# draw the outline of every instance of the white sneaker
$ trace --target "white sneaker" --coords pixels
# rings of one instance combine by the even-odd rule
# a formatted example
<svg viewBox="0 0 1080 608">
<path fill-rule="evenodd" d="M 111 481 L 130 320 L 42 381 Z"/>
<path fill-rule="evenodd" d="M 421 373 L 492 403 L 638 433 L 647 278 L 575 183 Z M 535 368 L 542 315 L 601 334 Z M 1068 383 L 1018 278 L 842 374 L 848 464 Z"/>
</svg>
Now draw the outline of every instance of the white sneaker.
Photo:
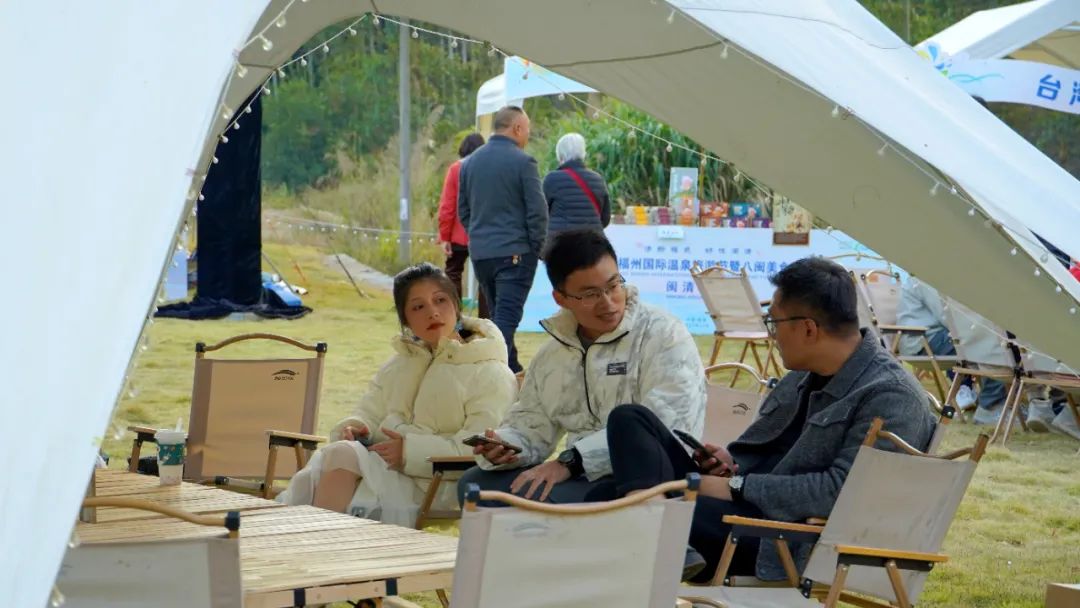
<svg viewBox="0 0 1080 608">
<path fill-rule="evenodd" d="M 975 393 L 970 386 L 962 385 L 957 392 L 955 399 L 957 406 L 962 410 L 968 410 L 976 403 L 976 397 Z"/>
<path fill-rule="evenodd" d="M 980 425 L 997 425 L 1004 409 L 1003 403 L 999 403 L 989 408 L 978 407 L 975 412 L 973 419 L 974 423 Z"/>
<path fill-rule="evenodd" d="M 1059 432 L 1080 440 L 1080 428 L 1070 407 L 1067 404 L 1062 411 L 1054 418 L 1051 424 L 1051 430 Z"/>
<path fill-rule="evenodd" d="M 1048 399 L 1033 399 L 1029 400 L 1029 412 L 1026 421 L 1028 428 L 1033 431 L 1041 433 L 1048 432 L 1054 419 L 1054 414 L 1052 404 Z"/>
</svg>

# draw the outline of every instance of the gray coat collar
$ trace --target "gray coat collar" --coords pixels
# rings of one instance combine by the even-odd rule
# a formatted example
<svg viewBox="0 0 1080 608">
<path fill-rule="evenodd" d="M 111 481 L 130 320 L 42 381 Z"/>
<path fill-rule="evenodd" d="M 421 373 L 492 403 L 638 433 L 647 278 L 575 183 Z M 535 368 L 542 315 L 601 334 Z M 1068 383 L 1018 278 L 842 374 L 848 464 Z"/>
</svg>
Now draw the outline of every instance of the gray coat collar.
<svg viewBox="0 0 1080 608">
<path fill-rule="evenodd" d="M 840 398 L 847 394 L 856 380 L 861 376 L 880 349 L 880 344 L 876 335 L 872 332 L 864 328 L 860 330 L 862 337 L 861 343 L 833 377 L 821 390 L 835 398 Z M 799 382 L 798 389 L 801 394 L 806 389 L 810 381 L 811 374 L 807 373 Z"/>
</svg>

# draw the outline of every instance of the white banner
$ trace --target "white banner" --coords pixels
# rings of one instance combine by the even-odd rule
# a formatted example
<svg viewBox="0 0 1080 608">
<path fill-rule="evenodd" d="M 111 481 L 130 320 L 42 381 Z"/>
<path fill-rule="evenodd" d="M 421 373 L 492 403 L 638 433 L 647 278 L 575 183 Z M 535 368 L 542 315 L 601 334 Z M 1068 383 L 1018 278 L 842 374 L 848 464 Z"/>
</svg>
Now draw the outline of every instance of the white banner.
<svg viewBox="0 0 1080 608">
<path fill-rule="evenodd" d="M 629 283 L 636 286 L 644 301 L 661 307 L 680 317 L 694 335 L 711 335 L 715 327 L 689 273 L 694 263 L 704 266 L 720 265 L 730 269 L 746 269 L 759 299 L 769 299 L 774 291 L 768 278 L 795 260 L 811 256 L 832 256 L 852 253 L 875 254 L 838 230 L 828 234 L 820 230 L 812 230 L 808 246 L 773 245 L 772 228 L 715 228 L 667 226 L 610 225 L 605 231 L 619 258 L 620 271 Z M 554 314 L 558 308 L 551 295 L 552 289 L 542 262 L 527 301 L 519 330 L 526 332 L 543 331 L 538 322 Z M 858 263 L 853 259 L 844 261 L 847 266 Z M 867 267 L 875 267 L 874 262 L 867 262 Z"/>
<path fill-rule="evenodd" d="M 1057 66 L 1028 61 L 997 59 L 971 59 L 961 55 L 953 57 L 943 52 L 935 43 L 931 42 L 919 49 L 920 55 L 932 62 L 935 68 L 969 94 L 989 102 L 1014 103 L 1040 107 L 1067 113 L 1080 114 L 1080 71 Z"/>
</svg>

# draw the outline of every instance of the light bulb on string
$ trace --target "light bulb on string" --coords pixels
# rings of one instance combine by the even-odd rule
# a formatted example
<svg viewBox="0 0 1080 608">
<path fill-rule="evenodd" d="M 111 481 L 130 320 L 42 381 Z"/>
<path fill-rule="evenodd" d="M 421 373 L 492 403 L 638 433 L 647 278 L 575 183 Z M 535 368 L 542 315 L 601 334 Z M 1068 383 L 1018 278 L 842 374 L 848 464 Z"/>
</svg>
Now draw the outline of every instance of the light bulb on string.
<svg viewBox="0 0 1080 608">
<path fill-rule="evenodd" d="M 669 14 L 666 20 L 667 24 L 672 24 L 674 20 L 676 11 L 673 9 Z"/>
<path fill-rule="evenodd" d="M 263 50 L 269 52 L 273 47 L 273 42 L 261 34 L 257 38 L 262 41 L 262 46 Z"/>
<path fill-rule="evenodd" d="M 1061 294 L 1060 293 L 1063 291 L 1061 285 L 1056 285 L 1055 288 L 1055 293 Z"/>
<path fill-rule="evenodd" d="M 877 150 L 877 155 L 880 156 L 884 156 L 886 152 L 888 145 L 889 144 L 885 143 Z"/>
<path fill-rule="evenodd" d="M 1049 260 L 1049 254 L 1045 251 L 1040 257 L 1040 261 L 1043 263 L 1047 263 Z"/>
<path fill-rule="evenodd" d="M 228 106 L 223 104 L 223 108 L 221 116 L 224 120 L 228 120 L 232 116 L 233 112 Z"/>
<path fill-rule="evenodd" d="M 280 28 L 284 28 L 286 26 L 287 22 L 286 18 L 284 14 L 283 14 L 278 17 L 278 18 L 275 23 L 276 27 Z"/>
<path fill-rule="evenodd" d="M 838 105 L 834 105 L 834 107 L 831 112 L 831 116 L 834 118 L 839 118 L 841 113 Z"/>
<path fill-rule="evenodd" d="M 415 39 L 419 38 L 419 34 L 418 29 L 414 27 L 411 34 L 412 38 Z"/>
<path fill-rule="evenodd" d="M 1041 276 L 1042 273 L 1040 269 L 1039 268 L 1035 268 L 1034 271 L 1034 276 L 1039 277 L 1037 276 Z"/>
<path fill-rule="evenodd" d="M 728 45 L 725 41 L 724 43 L 720 54 L 721 59 L 727 59 L 729 51 L 728 50 Z"/>
<path fill-rule="evenodd" d="M 951 185 L 950 188 L 950 192 L 953 196 L 958 194 L 958 189 L 955 185 Z"/>
<path fill-rule="evenodd" d="M 201 202 L 205 200 L 205 198 L 204 194 L 200 193 L 198 196 L 198 200 Z"/>
<path fill-rule="evenodd" d="M 450 47 L 455 49 L 458 48 L 458 39 L 456 38 L 452 38 L 450 43 Z"/>
<path fill-rule="evenodd" d="M 248 74 L 248 69 L 242 64 L 237 64 L 237 68 L 236 73 L 239 78 L 243 78 Z"/>
<path fill-rule="evenodd" d="M 593 112 L 593 120 L 598 119 L 600 118 L 600 114 L 599 110 L 597 110 Z"/>
<path fill-rule="evenodd" d="M 379 26 L 381 24 L 381 20 L 379 16 L 377 14 L 373 16 L 373 23 L 375 26 Z"/>
<path fill-rule="evenodd" d="M 330 47 L 325 42 L 322 46 L 322 51 L 323 49 L 324 54 L 329 54 L 330 50 Z"/>
<path fill-rule="evenodd" d="M 262 93 L 267 96 L 271 95 L 271 91 L 268 86 L 264 86 L 262 89 Z"/>
<path fill-rule="evenodd" d="M 972 207 L 968 209 L 967 215 L 970 217 L 974 217 L 976 213 L 975 209 L 976 208 Z"/>
<path fill-rule="evenodd" d="M 219 161 L 218 157 L 214 156 L 213 158 L 212 156 L 212 164 L 218 164 L 219 162 Z"/>
<path fill-rule="evenodd" d="M 250 105 L 246 107 L 245 108 L 244 112 L 247 114 L 251 114 L 252 113 L 252 109 Z M 266 92 L 269 93 L 269 91 Z"/>
<path fill-rule="evenodd" d="M 49 606 L 52 608 L 58 608 L 64 605 L 66 599 L 57 586 L 53 585 L 52 591 L 50 595 Z"/>
<path fill-rule="evenodd" d="M 357 31 L 354 27 L 350 26 L 348 30 L 350 36 L 355 36 L 357 35 Z"/>
<path fill-rule="evenodd" d="M 308 64 L 306 57 L 301 57 L 300 61 L 300 65 L 306 67 Z"/>
<path fill-rule="evenodd" d="M 228 139 L 227 135 L 222 134 L 220 138 L 222 143 L 226 145 L 229 141 L 229 137 Z"/>
<path fill-rule="evenodd" d="M 558 100 L 563 101 L 566 99 L 565 93 L 560 92 L 558 96 Z"/>
<path fill-rule="evenodd" d="M 1013 247 L 1010 251 L 1010 255 L 1015 256 L 1018 254 L 1018 249 L 1015 247 Z"/>
<path fill-rule="evenodd" d="M 673 147 L 671 143 L 668 143 L 666 147 L 666 151 L 667 153 L 671 153 L 673 151 Z"/>
<path fill-rule="evenodd" d="M 282 79 L 286 79 L 286 73 L 283 68 L 278 68 L 277 72 L 278 76 Z"/>
<path fill-rule="evenodd" d="M 1077 308 L 1075 307 L 1070 307 L 1069 309 L 1069 313 L 1073 315 L 1075 315 L 1077 312 Z"/>
<path fill-rule="evenodd" d="M 240 124 L 238 121 L 233 123 L 232 128 L 235 130 L 239 130 L 240 128 Z"/>
<path fill-rule="evenodd" d="M 936 196 L 938 192 L 939 188 L 941 184 L 939 182 L 935 182 L 931 189 L 930 190 L 930 195 L 932 196 Z"/>
</svg>

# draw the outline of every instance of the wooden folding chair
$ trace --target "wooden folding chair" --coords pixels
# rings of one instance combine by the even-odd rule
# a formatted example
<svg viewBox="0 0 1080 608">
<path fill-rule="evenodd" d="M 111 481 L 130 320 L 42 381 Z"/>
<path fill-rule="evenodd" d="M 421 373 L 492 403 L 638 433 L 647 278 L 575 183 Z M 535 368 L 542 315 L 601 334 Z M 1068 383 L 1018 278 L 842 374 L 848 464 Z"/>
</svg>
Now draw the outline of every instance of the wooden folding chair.
<svg viewBox="0 0 1080 608">
<path fill-rule="evenodd" d="M 218 485 L 257 491 L 269 499 L 274 493 L 274 480 L 291 478 L 325 438 L 313 435 L 316 425 L 326 343 L 319 343 L 313 346 L 282 336 L 257 333 L 236 336 L 210 346 L 200 343 L 196 344 L 195 368 L 184 478 L 196 482 L 211 481 Z M 284 343 L 316 355 L 312 357 L 293 359 L 229 359 L 209 358 L 204 355 L 237 343 L 251 340 L 268 340 Z M 155 428 L 133 426 L 128 429 L 135 432 L 130 469 L 135 472 L 143 443 L 154 441 Z M 277 462 L 277 450 L 282 447 L 293 449 L 295 461 Z"/>
<path fill-rule="evenodd" d="M 1080 425 L 1080 410 L 1075 393 L 1080 392 L 1080 377 L 1069 367 L 1047 356 L 1035 352 L 1024 342 L 1018 339 L 1009 341 L 1019 350 L 1022 370 L 1018 378 L 1017 398 L 1006 404 L 1006 408 L 992 437 L 991 442 L 1000 437 L 1002 445 L 1006 442 L 1017 419 L 1024 425 L 1024 420 L 1020 413 L 1020 396 L 1024 394 L 1025 389 L 1035 386 L 1060 389 L 1065 393 L 1067 406 Z"/>
<path fill-rule="evenodd" d="M 684 598 L 696 606 L 744 607 L 817 605 L 811 597 L 832 608 L 840 601 L 860 606 L 909 608 L 921 593 L 927 574 L 937 565 L 948 560 L 939 550 L 990 437 L 981 434 L 974 446 L 936 457 L 916 449 L 894 434 L 882 429 L 883 421 L 877 418 L 868 432 L 825 525 L 815 525 L 730 516 L 723 519 L 733 526 L 711 587 L 695 588 Z M 739 538 L 756 537 L 772 541 L 786 572 L 788 588 L 741 588 L 724 586 Z M 803 573 L 798 572 L 788 542 L 815 543 Z M 876 447 L 880 440 L 889 443 L 899 451 L 887 451 Z"/>
<path fill-rule="evenodd" d="M 744 269 L 736 272 L 717 266 L 704 269 L 695 265 L 691 270 L 691 275 L 715 325 L 713 349 L 710 356 L 709 365 L 715 364 L 724 340 L 742 341 L 743 345 L 738 361 L 744 364 L 748 355 L 752 357 L 760 376 L 770 375 L 770 368 L 778 376 L 782 374 L 774 353 L 774 344 L 764 324 L 763 302 L 756 295 Z M 732 378 L 731 386 L 735 386 L 739 373 L 738 369 Z"/>
<path fill-rule="evenodd" d="M 957 357 L 934 354 L 926 337 L 929 327 L 903 326 L 897 324 L 902 287 L 899 273 L 880 270 L 864 271 L 850 271 L 856 284 L 860 311 L 871 319 L 871 328 L 890 352 L 902 362 L 909 364 L 919 375 L 927 374 L 932 378 L 941 400 L 946 398 L 947 377 L 945 371 L 957 364 Z M 899 353 L 900 339 L 905 335 L 917 337 L 922 345 L 922 355 L 903 355 Z"/>
<path fill-rule="evenodd" d="M 705 369 L 707 396 L 705 422 L 702 441 L 716 445 L 725 446 L 739 437 L 757 417 L 758 411 L 762 402 L 778 381 L 774 378 L 762 378 L 754 368 L 743 363 L 731 362 L 710 366 Z M 732 369 L 739 370 L 748 374 L 752 377 L 759 390 L 753 391 L 739 390 L 713 382 L 711 376 L 718 372 Z"/>
<path fill-rule="evenodd" d="M 943 308 L 947 328 L 952 338 L 957 354 L 958 364 L 952 369 L 954 376 L 944 404 L 955 407 L 962 421 L 966 420 L 962 409 L 956 404 L 956 396 L 965 379 L 971 378 L 981 386 L 984 379 L 996 380 L 1007 384 L 1005 404 L 1005 411 L 1009 410 L 1015 400 L 1019 399 L 1020 384 L 1018 380 L 1022 373 L 1022 367 L 1018 351 L 1014 351 L 1007 340 L 1003 339 L 1005 332 L 977 313 L 949 298 L 945 298 Z"/>
<path fill-rule="evenodd" d="M 603 606 L 626 608 L 671 608 L 675 605 L 700 477 L 692 473 L 686 480 L 674 481 L 610 502 L 557 505 L 534 502 L 507 493 L 481 491 L 474 483 L 467 489 L 465 510 L 461 524 L 451 606 L 459 608 Z M 503 502 L 510 507 L 484 508 L 477 506 L 480 500 Z M 680 499 L 652 500 L 671 492 L 683 492 Z"/>
<path fill-rule="evenodd" d="M 64 606 L 78 608 L 115 608 L 153 606 L 164 608 L 239 608 L 243 602 L 239 550 L 240 513 L 230 512 L 224 516 L 201 516 L 143 500 L 116 497 L 86 499 L 83 508 L 112 507 L 150 511 L 199 525 L 225 527 L 222 534 L 210 537 L 175 539 L 162 538 L 156 541 L 83 544 L 68 548 L 55 585 L 65 599 Z"/>
</svg>

